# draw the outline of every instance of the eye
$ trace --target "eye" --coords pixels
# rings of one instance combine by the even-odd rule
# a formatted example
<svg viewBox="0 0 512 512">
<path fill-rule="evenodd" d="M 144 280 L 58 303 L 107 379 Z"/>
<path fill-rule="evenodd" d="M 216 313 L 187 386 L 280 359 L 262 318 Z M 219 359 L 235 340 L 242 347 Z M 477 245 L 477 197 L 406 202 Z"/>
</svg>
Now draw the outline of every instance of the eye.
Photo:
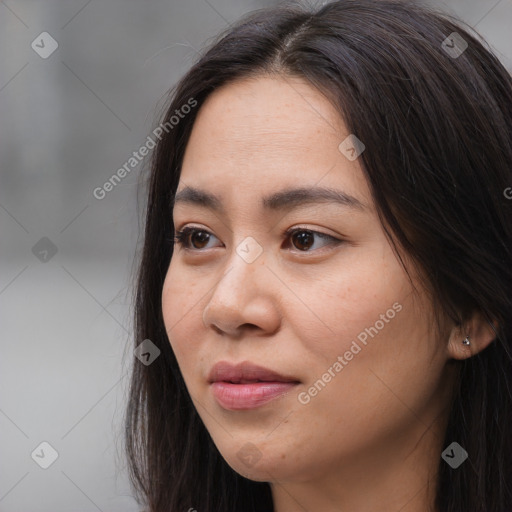
<svg viewBox="0 0 512 512">
<path fill-rule="evenodd" d="M 325 233 L 301 227 L 288 229 L 284 234 L 287 238 L 289 237 L 293 244 L 302 252 L 308 252 L 313 249 L 314 250 L 318 249 L 318 247 L 314 248 L 312 247 L 315 241 L 315 237 L 326 242 L 322 247 L 329 245 L 335 246 L 341 244 L 343 241 Z"/>
<path fill-rule="evenodd" d="M 297 227 L 286 230 L 282 236 L 290 239 L 295 247 L 301 252 L 307 252 L 318 249 L 318 247 L 314 248 L 315 237 L 330 243 L 323 244 L 336 246 L 344 242 L 344 240 L 339 239 L 325 233 L 301 227 Z M 193 251 L 200 251 L 205 248 L 211 236 L 216 237 L 206 230 L 201 228 L 187 227 L 177 231 L 173 239 L 174 243 L 179 244 L 186 250 Z"/>
<path fill-rule="evenodd" d="M 178 244 L 182 246 L 187 250 L 199 250 L 196 247 L 192 248 L 191 246 L 190 237 L 192 234 L 193 239 L 199 243 L 200 249 L 204 248 L 204 244 L 207 243 L 210 236 L 214 236 L 209 232 L 201 228 L 186 227 L 181 230 L 178 230 L 175 235 L 173 241 Z"/>
</svg>

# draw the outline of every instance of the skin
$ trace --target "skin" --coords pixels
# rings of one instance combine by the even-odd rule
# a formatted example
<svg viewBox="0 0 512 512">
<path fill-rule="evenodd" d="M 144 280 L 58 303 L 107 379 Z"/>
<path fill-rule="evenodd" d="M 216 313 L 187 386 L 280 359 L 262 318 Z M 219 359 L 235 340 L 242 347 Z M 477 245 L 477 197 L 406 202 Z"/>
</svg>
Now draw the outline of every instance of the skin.
<svg viewBox="0 0 512 512">
<path fill-rule="evenodd" d="M 230 466 L 245 477 L 270 483 L 276 512 L 315 511 L 425 512 L 433 509 L 435 485 L 455 372 L 453 360 L 468 357 L 486 347 L 493 337 L 478 314 L 462 329 L 444 320 L 439 335 L 433 329 L 432 306 L 411 264 L 412 285 L 391 247 L 378 218 L 359 160 L 350 161 L 337 147 L 350 133 L 327 98 L 302 79 L 280 76 L 261 76 L 228 84 L 211 95 L 199 111 L 185 154 L 177 192 L 190 185 L 220 195 L 226 215 L 196 205 L 177 203 L 172 211 L 175 229 L 191 226 L 210 232 L 209 241 L 189 236 L 195 244 L 189 251 L 176 244 L 163 287 L 162 300 L 166 330 L 189 393 L 217 448 Z M 223 409 L 212 396 L 207 377 L 213 365 L 222 359 L 232 362 L 250 361 L 301 381 L 290 393 L 252 410 L 234 411 Z M 327 186 L 353 195 L 368 207 L 361 211 L 334 204 L 307 205 L 289 212 L 263 211 L 260 206 L 262 196 L 296 185 Z M 359 334 L 374 324 L 397 302 L 401 308 L 361 349 L 307 404 L 299 403 L 298 394 L 307 392 L 350 347 Z M 326 234 L 345 241 L 337 246 L 317 235 L 304 246 L 296 236 L 282 237 L 284 230 L 297 226 Z M 264 250 L 254 262 L 248 264 L 235 250 L 246 237 L 253 237 Z M 251 467 L 237 453 L 249 450 L 247 443 L 261 458 Z M 470 348 L 460 342 L 469 332 L 472 336 Z"/>
</svg>

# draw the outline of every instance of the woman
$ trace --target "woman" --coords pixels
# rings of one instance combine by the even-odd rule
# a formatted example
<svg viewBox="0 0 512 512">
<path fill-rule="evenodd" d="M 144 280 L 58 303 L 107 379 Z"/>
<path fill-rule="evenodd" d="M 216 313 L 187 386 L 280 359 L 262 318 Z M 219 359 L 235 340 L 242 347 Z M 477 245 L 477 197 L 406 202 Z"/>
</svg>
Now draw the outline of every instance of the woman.
<svg viewBox="0 0 512 512">
<path fill-rule="evenodd" d="M 132 481 L 140 499 L 150 511 L 196 510 L 201 512 L 300 511 L 504 512 L 512 510 L 512 203 L 506 191 L 512 184 L 512 79 L 499 61 L 454 19 L 415 4 L 386 0 L 341 0 L 311 11 L 296 7 L 265 9 L 249 15 L 219 38 L 176 86 L 158 134 L 149 183 L 145 236 L 136 293 L 136 346 L 143 340 L 161 352 L 153 361 L 134 365 L 126 422 L 127 446 Z"/>
</svg>

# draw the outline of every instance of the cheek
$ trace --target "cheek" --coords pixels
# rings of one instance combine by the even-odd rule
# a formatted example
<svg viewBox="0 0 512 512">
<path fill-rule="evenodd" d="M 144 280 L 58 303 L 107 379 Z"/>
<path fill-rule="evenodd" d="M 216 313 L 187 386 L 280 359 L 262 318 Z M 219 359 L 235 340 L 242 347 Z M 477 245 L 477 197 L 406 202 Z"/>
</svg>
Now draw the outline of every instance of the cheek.
<svg viewBox="0 0 512 512">
<path fill-rule="evenodd" d="M 375 251 L 368 257 L 362 257 L 343 268 L 339 266 L 317 284 L 308 296 L 308 304 L 318 315 L 314 323 L 318 330 L 309 336 L 307 323 L 314 316 L 295 311 L 295 336 L 301 340 L 310 362 L 305 400 L 311 399 L 310 408 L 319 414 L 337 404 L 337 412 L 331 411 L 345 422 L 348 414 L 370 419 L 381 406 L 379 413 L 385 419 L 390 411 L 398 412 L 392 406 L 401 407 L 401 403 L 389 388 L 405 392 L 404 398 L 413 402 L 424 394 L 432 378 L 430 363 L 434 354 L 436 340 L 429 336 L 429 322 L 424 316 L 429 306 L 423 296 L 416 297 L 405 272 L 398 262 L 387 253 L 380 258 L 373 258 Z M 354 435 L 360 427 L 361 423 L 356 421 Z"/>
<path fill-rule="evenodd" d="M 186 359 L 194 350 L 200 339 L 198 333 L 202 327 L 201 315 L 198 311 L 201 294 L 197 289 L 197 283 L 186 278 L 184 273 L 171 263 L 165 279 L 162 291 L 162 309 L 165 328 L 172 348 L 181 367 L 185 364 Z"/>
<path fill-rule="evenodd" d="M 307 394 L 303 399 L 310 400 L 306 406 L 312 417 L 320 416 L 329 410 L 333 420 L 325 425 L 326 439 L 335 439 L 339 434 L 338 425 L 343 424 L 344 433 L 360 441 L 379 438 L 394 431 L 415 416 L 411 411 L 421 411 L 425 409 L 436 391 L 443 363 L 442 352 L 426 314 L 429 309 L 429 304 L 425 297 L 413 295 L 410 283 L 404 280 L 401 287 L 397 287 L 398 281 L 393 277 L 394 286 L 373 288 L 371 292 L 358 289 L 352 302 L 342 293 L 338 295 L 336 306 L 337 316 L 332 310 L 329 319 L 338 335 L 329 337 L 330 343 L 324 342 L 321 347 L 308 346 L 308 352 L 315 352 L 309 375 Z"/>
<path fill-rule="evenodd" d="M 308 282 L 308 294 L 303 294 L 303 301 L 309 309 L 305 315 L 304 305 L 298 301 L 293 313 L 296 336 L 308 344 L 307 350 L 315 354 L 324 364 L 351 349 L 355 340 L 362 348 L 372 340 L 384 336 L 394 331 L 406 315 L 403 311 L 404 303 L 412 289 L 404 271 L 387 252 L 376 246 L 375 250 L 354 251 L 352 256 L 340 262 L 335 262 L 321 278 L 315 280 L 305 275 L 303 286 Z"/>
</svg>

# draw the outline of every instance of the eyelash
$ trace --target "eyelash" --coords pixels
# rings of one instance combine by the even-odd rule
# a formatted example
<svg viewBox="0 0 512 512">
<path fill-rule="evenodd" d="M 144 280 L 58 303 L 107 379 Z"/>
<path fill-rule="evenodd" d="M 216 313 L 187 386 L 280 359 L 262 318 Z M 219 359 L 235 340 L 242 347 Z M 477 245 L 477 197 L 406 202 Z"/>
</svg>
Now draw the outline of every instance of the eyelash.
<svg viewBox="0 0 512 512">
<path fill-rule="evenodd" d="M 197 249 L 191 248 L 189 243 L 187 242 L 189 234 L 196 232 L 203 232 L 212 235 L 209 231 L 202 228 L 186 227 L 181 230 L 176 231 L 176 235 L 170 241 L 181 245 L 185 250 L 193 252 L 200 252 L 206 249 Z M 288 238 L 297 232 L 305 232 L 312 233 L 326 240 L 330 240 L 330 245 L 336 246 L 344 242 L 344 240 L 339 239 L 325 233 L 301 227 L 294 227 L 296 228 L 291 228 L 282 233 L 282 237 Z M 310 251 L 309 250 L 305 251 L 298 250 L 298 252 L 305 253 L 321 250 L 323 248 Z"/>
</svg>

